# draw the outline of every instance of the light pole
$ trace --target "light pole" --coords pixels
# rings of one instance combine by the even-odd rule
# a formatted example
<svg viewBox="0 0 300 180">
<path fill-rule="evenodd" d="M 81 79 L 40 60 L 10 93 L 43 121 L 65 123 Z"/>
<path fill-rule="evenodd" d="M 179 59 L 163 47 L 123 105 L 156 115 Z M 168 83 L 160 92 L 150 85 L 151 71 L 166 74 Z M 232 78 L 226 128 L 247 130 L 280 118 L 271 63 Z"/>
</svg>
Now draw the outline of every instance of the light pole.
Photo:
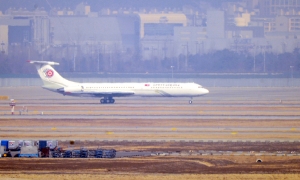
<svg viewBox="0 0 300 180">
<path fill-rule="evenodd" d="M 265 63 L 266 59 L 265 48 L 264 49 L 264 73 L 266 69 Z"/>
<path fill-rule="evenodd" d="M 237 54 L 239 46 L 239 41 L 241 37 L 241 35 L 239 34 L 235 34 L 234 38 L 235 50 Z M 235 31 L 235 33 L 236 33 L 236 32 Z"/>
<path fill-rule="evenodd" d="M 105 65 L 104 70 L 107 70 L 106 55 L 106 44 L 105 43 L 101 44 L 103 45 L 102 49 L 103 47 L 102 52 L 103 50 L 102 54 L 103 52 L 103 61 Z"/>
<path fill-rule="evenodd" d="M 4 48 L 5 43 L 2 41 L 1 45 L 2 47 L 2 51 L 0 51 L 4 54 L 5 53 Z"/>
<path fill-rule="evenodd" d="M 282 50 L 284 54 L 286 52 L 286 48 L 287 44 L 288 43 L 284 42 L 282 44 Z"/>
<path fill-rule="evenodd" d="M 263 51 L 264 65 L 263 64 L 264 68 L 263 67 L 264 71 L 265 73 L 266 71 L 266 50 L 270 51 L 270 48 L 272 51 L 272 45 L 269 45 L 269 42 L 267 42 L 267 45 L 264 45 L 260 46 L 261 50 L 261 53 Z"/>
<path fill-rule="evenodd" d="M 291 76 L 292 86 L 293 88 L 293 70 L 294 66 L 290 66 L 291 70 Z"/>
<path fill-rule="evenodd" d="M 187 41 L 186 45 L 181 45 L 184 47 L 186 47 L 186 52 L 185 65 L 185 71 L 187 71 L 188 67 L 188 43 Z"/>
<path fill-rule="evenodd" d="M 76 68 L 76 54 L 77 48 L 75 43 L 74 42 L 74 47 L 73 60 L 73 72 L 75 72 Z"/>
<path fill-rule="evenodd" d="M 31 42 L 29 42 L 27 43 L 28 51 L 28 59 L 31 59 Z"/>
<path fill-rule="evenodd" d="M 109 57 L 109 59 L 110 67 L 109 67 L 111 72 L 112 68 L 112 51 L 110 49 L 109 54 L 110 52 Z"/>
<path fill-rule="evenodd" d="M 98 61 L 97 66 L 97 72 L 99 72 L 99 67 L 100 61 L 99 58 L 100 60 L 99 55 L 100 51 L 99 53 L 99 47 L 97 47 L 97 63 Z"/>
<path fill-rule="evenodd" d="M 293 70 L 294 66 L 290 66 L 291 70 L 291 77 L 293 80 Z"/>
<path fill-rule="evenodd" d="M 254 44 L 254 53 L 253 66 L 253 71 L 256 72 L 256 47 Z"/>
<path fill-rule="evenodd" d="M 266 46 L 260 46 L 262 52 L 263 49 L 263 61 L 264 59 L 263 64 L 263 72 L 265 72 L 266 68 L 265 63 L 266 59 L 266 55 L 265 52 Z"/>
<path fill-rule="evenodd" d="M 173 70 L 174 66 L 171 66 L 172 72 L 172 81 L 173 79 Z"/>
</svg>

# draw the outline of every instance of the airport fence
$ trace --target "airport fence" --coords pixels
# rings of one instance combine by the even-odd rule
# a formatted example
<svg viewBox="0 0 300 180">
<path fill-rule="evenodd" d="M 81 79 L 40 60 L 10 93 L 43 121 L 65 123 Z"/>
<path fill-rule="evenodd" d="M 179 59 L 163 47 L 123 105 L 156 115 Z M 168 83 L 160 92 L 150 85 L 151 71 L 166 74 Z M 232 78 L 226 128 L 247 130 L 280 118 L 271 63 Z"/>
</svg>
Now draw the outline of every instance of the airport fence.
<svg viewBox="0 0 300 180">
<path fill-rule="evenodd" d="M 70 80 L 78 82 L 112 83 L 133 82 L 150 82 L 148 83 L 155 82 L 157 83 L 162 82 L 194 82 L 200 84 L 205 87 L 300 87 L 300 78 L 234 78 L 230 79 L 230 78 L 226 79 L 222 78 L 173 78 L 175 79 L 167 78 L 70 78 Z M 8 87 L 29 86 L 42 86 L 43 84 L 40 78 L 0 78 L 0 87 Z"/>
</svg>

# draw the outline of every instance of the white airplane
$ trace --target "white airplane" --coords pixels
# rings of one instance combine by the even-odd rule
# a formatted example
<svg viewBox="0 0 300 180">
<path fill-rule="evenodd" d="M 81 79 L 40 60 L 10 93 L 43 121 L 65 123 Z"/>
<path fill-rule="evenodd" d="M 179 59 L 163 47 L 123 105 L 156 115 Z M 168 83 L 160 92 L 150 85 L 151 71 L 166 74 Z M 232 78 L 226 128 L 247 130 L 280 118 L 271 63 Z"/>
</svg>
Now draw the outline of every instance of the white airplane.
<svg viewBox="0 0 300 180">
<path fill-rule="evenodd" d="M 209 91 L 198 84 L 194 83 L 80 83 L 67 80 L 62 77 L 51 65 L 58 65 L 60 64 L 55 62 L 41 61 L 29 61 L 28 62 L 35 65 L 37 69 L 38 73 L 42 80 L 44 84 L 43 88 L 51 91 L 65 95 L 72 96 L 87 97 L 102 98 L 100 101 L 101 104 L 113 104 L 115 101 L 114 97 L 136 96 L 147 97 L 190 97 L 189 103 L 192 104 L 192 98 L 204 95 L 209 93 Z"/>
</svg>

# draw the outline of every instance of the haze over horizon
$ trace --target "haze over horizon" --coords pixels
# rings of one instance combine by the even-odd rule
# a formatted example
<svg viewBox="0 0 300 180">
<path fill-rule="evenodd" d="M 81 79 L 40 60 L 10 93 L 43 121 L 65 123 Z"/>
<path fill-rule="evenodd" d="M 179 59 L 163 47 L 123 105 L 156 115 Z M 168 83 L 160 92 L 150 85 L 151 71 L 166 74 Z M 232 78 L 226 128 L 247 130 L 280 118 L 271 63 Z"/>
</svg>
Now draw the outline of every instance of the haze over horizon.
<svg viewBox="0 0 300 180">
<path fill-rule="evenodd" d="M 146 0 L 109 0 L 111 1 L 103 0 L 96 1 L 92 0 L 63 0 L 65 1 L 57 0 L 0 0 L 0 11 L 5 12 L 9 8 L 26 8 L 29 10 L 33 10 L 38 7 L 42 7 L 49 11 L 51 7 L 68 8 L 74 9 L 80 2 L 85 2 L 91 6 L 91 11 L 98 11 L 102 8 L 131 8 L 129 7 L 138 8 L 181 8 L 186 5 L 198 6 L 198 2 L 210 2 L 212 6 L 218 7 L 224 2 L 236 2 L 242 0 L 197 0 L 199 1 L 193 0 L 184 0 L 186 1 L 178 0 L 150 0 L 152 1 Z"/>
</svg>

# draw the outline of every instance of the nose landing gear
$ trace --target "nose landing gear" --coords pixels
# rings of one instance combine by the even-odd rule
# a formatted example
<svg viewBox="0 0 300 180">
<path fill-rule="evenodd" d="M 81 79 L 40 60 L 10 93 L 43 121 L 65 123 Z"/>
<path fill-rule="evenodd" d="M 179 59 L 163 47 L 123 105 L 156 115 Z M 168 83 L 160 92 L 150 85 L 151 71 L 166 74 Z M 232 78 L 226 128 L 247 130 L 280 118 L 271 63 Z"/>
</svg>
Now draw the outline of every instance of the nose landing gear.
<svg viewBox="0 0 300 180">
<path fill-rule="evenodd" d="M 104 98 L 100 100 L 100 103 L 103 104 L 114 104 L 115 102 L 115 100 L 111 97 L 107 97 L 109 98 Z"/>
</svg>

